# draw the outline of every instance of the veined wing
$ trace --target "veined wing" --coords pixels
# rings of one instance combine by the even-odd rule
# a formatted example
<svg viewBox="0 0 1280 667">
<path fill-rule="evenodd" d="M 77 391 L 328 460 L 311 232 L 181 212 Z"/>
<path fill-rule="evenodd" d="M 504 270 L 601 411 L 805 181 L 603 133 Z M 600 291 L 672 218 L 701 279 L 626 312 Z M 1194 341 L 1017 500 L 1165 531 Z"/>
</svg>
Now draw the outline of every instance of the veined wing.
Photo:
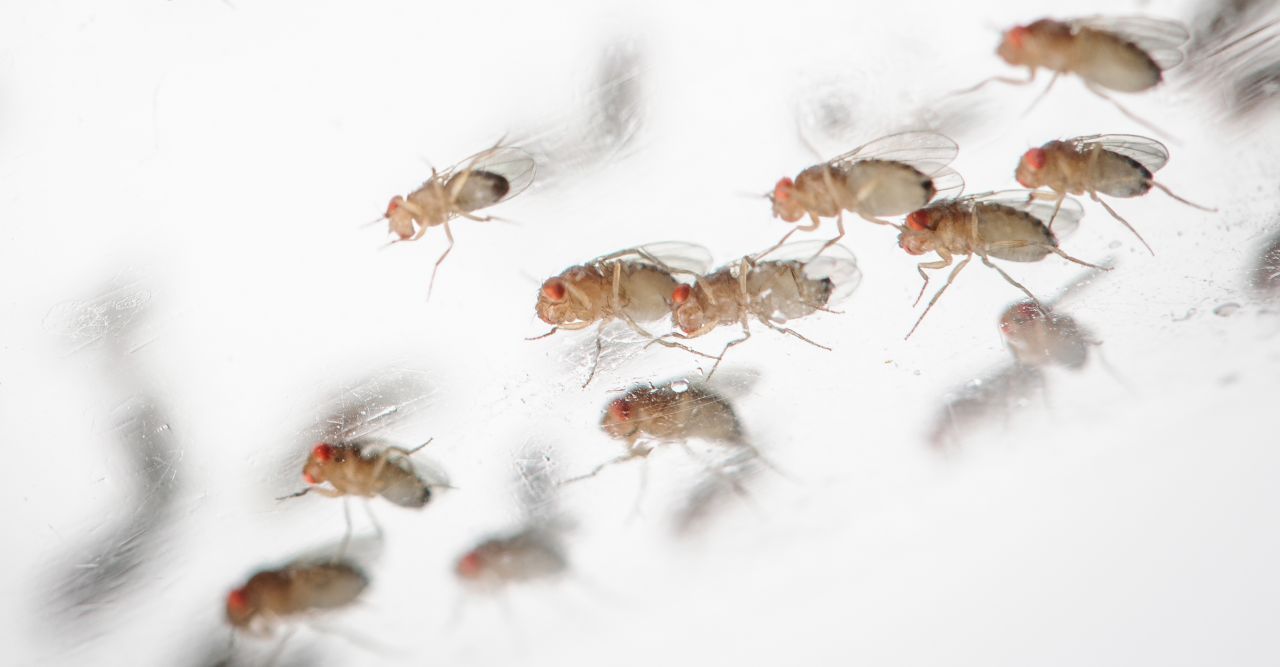
<svg viewBox="0 0 1280 667">
<path fill-rule="evenodd" d="M 952 162 L 958 153 L 958 145 L 951 139 L 938 133 L 929 131 L 908 131 L 885 136 L 867 143 L 849 152 L 829 160 L 829 164 L 836 167 L 858 161 L 874 159 L 899 162 L 909 165 L 928 176 L 938 174 Z"/>
<path fill-rule="evenodd" d="M 832 245 L 823 250 L 826 241 L 803 241 L 785 244 L 768 255 L 764 262 L 796 260 L 804 261 L 804 273 L 806 277 L 815 280 L 827 279 L 831 281 L 833 288 L 827 302 L 828 306 L 834 305 L 848 298 L 856 289 L 860 283 L 862 275 L 855 256 L 847 247 L 839 244 Z"/>
<path fill-rule="evenodd" d="M 1146 52 L 1163 71 L 1178 66 L 1185 57 L 1179 48 L 1188 41 L 1190 36 L 1184 25 L 1175 21 L 1143 16 L 1115 17 L 1094 16 L 1071 20 L 1071 25 L 1076 28 L 1087 28 L 1113 34 L 1133 44 Z"/>
<path fill-rule="evenodd" d="M 989 204 L 1009 207 L 1030 214 L 1051 229 L 1056 238 L 1064 238 L 1074 232 L 1084 215 L 1084 210 L 1079 201 L 1071 197 L 1065 197 L 1059 206 L 1057 196 L 1035 191 L 1014 189 L 978 194 L 963 199 L 975 205 Z"/>
<path fill-rule="evenodd" d="M 436 175 L 435 180 L 445 183 L 455 175 L 468 171 L 482 171 L 498 175 L 507 180 L 509 186 L 506 193 L 491 203 L 495 204 L 513 197 L 524 191 L 533 183 L 536 171 L 536 161 L 531 155 L 522 149 L 510 146 L 497 145 L 469 157 Z"/>
<path fill-rule="evenodd" d="M 1118 134 L 1111 135 L 1096 135 L 1073 138 L 1069 141 L 1079 147 L 1098 145 L 1104 149 L 1124 156 L 1133 159 L 1153 173 L 1159 170 L 1167 163 L 1169 156 L 1167 148 L 1160 142 L 1149 138 L 1136 135 Z"/>
<path fill-rule="evenodd" d="M 712 255 L 705 247 L 695 244 L 676 241 L 666 241 L 647 244 L 614 252 L 595 259 L 593 263 L 620 259 L 642 262 L 669 269 L 677 273 L 703 275 L 712 265 Z"/>
<path fill-rule="evenodd" d="M 935 196 L 929 201 L 956 198 L 964 191 L 965 181 L 958 172 L 947 166 L 943 166 L 930 175 L 935 189 Z"/>
</svg>

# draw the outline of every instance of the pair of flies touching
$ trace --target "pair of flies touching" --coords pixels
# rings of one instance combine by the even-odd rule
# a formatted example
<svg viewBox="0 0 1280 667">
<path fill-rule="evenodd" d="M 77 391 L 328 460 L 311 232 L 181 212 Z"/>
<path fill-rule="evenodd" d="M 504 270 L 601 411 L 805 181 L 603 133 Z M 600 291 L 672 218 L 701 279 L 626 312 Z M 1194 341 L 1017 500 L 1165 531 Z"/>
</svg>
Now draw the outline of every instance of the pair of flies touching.
<svg viewBox="0 0 1280 667">
<path fill-rule="evenodd" d="M 726 351 L 751 337 L 750 320 L 755 320 L 769 328 L 827 349 L 785 326 L 788 321 L 823 311 L 848 296 L 858 284 L 860 273 L 853 255 L 841 246 L 830 250 L 828 242 L 791 243 L 768 260 L 748 256 L 711 271 L 711 254 L 701 246 L 678 242 L 663 242 L 617 251 L 568 268 L 542 283 L 535 308 L 538 318 L 553 327 L 541 339 L 562 330 L 579 330 L 597 325 L 596 353 L 587 383 L 593 378 L 601 350 L 601 330 L 612 321 L 622 321 L 652 344 L 679 348 L 716 361 L 707 375 L 713 374 Z M 717 356 L 701 352 L 682 342 L 707 334 L 723 325 L 739 325 L 743 336 L 727 343 Z M 674 330 L 658 337 L 640 324 L 668 319 Z"/>
</svg>

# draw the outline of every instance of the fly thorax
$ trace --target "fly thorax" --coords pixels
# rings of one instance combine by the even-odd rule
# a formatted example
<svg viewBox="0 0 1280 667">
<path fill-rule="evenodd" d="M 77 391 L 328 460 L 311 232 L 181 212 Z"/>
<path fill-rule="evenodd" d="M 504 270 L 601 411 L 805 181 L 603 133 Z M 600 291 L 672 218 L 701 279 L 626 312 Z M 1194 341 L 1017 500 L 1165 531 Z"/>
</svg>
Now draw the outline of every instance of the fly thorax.
<svg viewBox="0 0 1280 667">
<path fill-rule="evenodd" d="M 838 190 L 843 188 L 843 179 L 840 173 L 824 164 L 808 168 L 799 174 L 795 181 L 795 196 L 804 206 L 806 210 L 821 217 L 833 217 L 841 211 L 840 200 L 843 198 Z"/>
</svg>

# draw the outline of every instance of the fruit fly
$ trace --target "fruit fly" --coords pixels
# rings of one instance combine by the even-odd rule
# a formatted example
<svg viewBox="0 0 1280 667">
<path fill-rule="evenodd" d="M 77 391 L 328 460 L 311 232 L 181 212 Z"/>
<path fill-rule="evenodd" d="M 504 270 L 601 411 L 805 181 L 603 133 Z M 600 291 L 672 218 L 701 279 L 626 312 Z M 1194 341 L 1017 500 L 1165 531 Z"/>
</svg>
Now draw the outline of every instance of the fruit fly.
<svg viewBox="0 0 1280 667">
<path fill-rule="evenodd" d="M 600 464 L 588 473 L 569 479 L 566 483 L 593 477 L 609 466 L 648 456 L 656 445 L 664 443 L 683 443 L 693 438 L 728 444 L 747 444 L 737 416 L 728 400 L 704 385 L 681 379 L 656 385 L 646 383 L 633 386 L 622 395 L 610 402 L 601 419 L 601 428 L 610 437 L 625 442 L 627 449 L 625 454 Z"/>
<path fill-rule="evenodd" d="M 1000 330 L 1011 352 L 1019 364 L 1038 367 L 1055 364 L 1074 369 L 1083 367 L 1088 358 L 1089 337 L 1071 316 L 1057 312 L 1033 301 L 1023 301 L 1009 307 L 1000 318 Z"/>
<path fill-rule="evenodd" d="M 1100 194 L 1124 198 L 1144 195 L 1155 186 L 1176 200 L 1202 210 L 1213 211 L 1179 197 L 1153 178 L 1153 174 L 1167 163 L 1169 156 L 1167 148 L 1156 140 L 1134 135 L 1093 135 L 1049 142 L 1039 147 L 1027 150 L 1021 157 L 1015 173 L 1018 183 L 1028 188 L 1046 187 L 1057 193 L 1057 204 L 1061 204 L 1068 194 L 1079 195 L 1088 194 L 1135 235 L 1151 253 L 1155 253 L 1137 231 L 1101 198 Z M 1052 231 L 1053 221 L 1052 216 L 1048 225 Z"/>
<path fill-rule="evenodd" d="M 659 385 L 643 384 L 635 386 L 609 404 L 601 420 L 601 427 L 610 437 L 625 441 L 629 449 L 633 450 L 651 442 L 676 442 L 691 439 L 702 439 L 723 442 L 740 442 L 744 437 L 738 418 L 730 403 L 723 397 L 703 385 L 677 380 Z"/>
<path fill-rule="evenodd" d="M 705 335 L 722 325 L 741 325 L 743 335 L 725 345 L 707 377 L 711 377 L 727 350 L 751 338 L 749 320 L 754 318 L 770 329 L 793 336 L 823 349 L 829 349 L 782 325 L 789 321 L 824 311 L 846 298 L 856 289 L 861 277 L 855 258 L 847 248 L 822 242 L 806 242 L 784 245 L 775 259 L 763 260 L 747 257 L 698 278 L 693 285 L 679 285 L 672 293 L 672 322 L 681 332 L 668 335 L 684 339 Z M 785 257 L 803 257 L 808 259 L 789 259 Z"/>
<path fill-rule="evenodd" d="M 410 450 L 368 441 L 333 444 L 322 442 L 313 447 L 303 468 L 303 480 L 311 486 L 281 499 L 301 496 L 313 491 L 328 497 L 356 496 L 371 497 L 380 496 L 401 507 L 422 508 L 432 498 L 432 486 L 445 486 L 446 482 L 438 471 L 430 471 L 415 465 L 410 456 L 429 444 L 430 440 Z M 320 486 L 327 482 L 329 487 Z"/>
<path fill-rule="evenodd" d="M 454 241 L 449 221 L 458 217 L 480 222 L 492 221 L 494 217 L 474 215 L 476 211 L 489 207 L 518 195 L 532 184 L 535 172 L 535 161 L 529 154 L 517 148 L 499 144 L 468 158 L 462 162 L 441 172 L 432 169 L 432 177 L 406 197 L 397 195 L 391 199 L 383 216 L 389 223 L 389 231 L 401 241 L 419 240 L 431 227 L 443 226 L 449 245 L 435 263 L 429 287 L 429 293 L 440 265 L 452 250 Z"/>
<path fill-rule="evenodd" d="M 782 245 L 796 231 L 813 231 L 819 227 L 822 217 L 835 217 L 838 233 L 824 248 L 838 242 L 844 235 L 843 212 L 847 210 L 873 223 L 898 226 L 882 218 L 903 215 L 922 207 L 939 195 L 956 196 L 965 186 L 959 175 L 948 167 L 959 151 L 956 142 L 934 132 L 918 131 L 894 134 L 877 139 L 835 158 L 803 170 L 794 180 L 788 177 L 780 179 L 769 196 L 775 217 L 794 224 L 807 216 L 810 224 L 794 226 L 776 245 L 756 256 L 760 259 Z"/>
<path fill-rule="evenodd" d="M 292 564 L 281 568 L 258 571 L 242 586 L 231 591 L 226 598 L 226 618 L 233 627 L 255 635 L 268 636 L 276 622 L 316 611 L 340 608 L 353 604 L 370 583 L 361 570 L 346 561 L 331 561 L 322 563 Z"/>
<path fill-rule="evenodd" d="M 924 269 L 940 269 L 952 265 L 954 255 L 966 255 L 948 276 L 946 283 L 937 291 L 905 338 L 909 338 L 959 273 L 975 255 L 1035 302 L 1040 303 L 1033 294 L 990 260 L 994 258 L 1018 262 L 1037 262 L 1053 253 L 1079 265 L 1102 270 L 1110 270 L 1067 255 L 1058 248 L 1058 239 L 1046 224 L 1056 215 L 1060 233 L 1068 233 L 1083 215 L 1081 205 L 1075 199 L 1065 199 L 1057 204 L 1035 200 L 1031 191 L 1003 191 L 938 202 L 909 214 L 906 227 L 899 236 L 899 246 L 910 255 L 919 255 L 933 251 L 941 258 L 936 261 L 919 263 L 918 269 L 923 281 L 917 304 L 928 285 L 929 277 Z"/>
<path fill-rule="evenodd" d="M 996 77 L 983 82 L 965 92 L 971 92 L 991 81 L 1022 85 L 1033 82 L 1038 69 L 1043 68 L 1054 72 L 1050 82 L 1037 101 L 1047 93 L 1060 76 L 1073 74 L 1079 77 L 1090 91 L 1113 104 L 1124 114 L 1149 127 L 1153 127 L 1117 103 L 1104 90 L 1132 93 L 1149 90 L 1163 81 L 1163 72 L 1180 64 L 1184 58 L 1180 48 L 1190 38 L 1187 29 L 1178 22 L 1147 17 L 1089 17 L 1069 20 L 1042 19 L 1024 26 L 1016 26 L 1004 32 L 996 54 L 1008 64 L 1029 69 L 1025 80 Z"/>
<path fill-rule="evenodd" d="M 662 242 L 617 251 L 569 268 L 558 275 L 547 279 L 540 288 L 535 309 L 539 319 L 553 326 L 550 331 L 531 340 L 544 338 L 562 330 L 578 330 L 597 325 L 596 352 L 585 386 L 594 377 L 602 344 L 600 332 L 608 322 L 619 319 L 643 336 L 666 345 L 682 346 L 657 339 L 638 323 L 663 319 L 671 312 L 670 296 L 682 284 L 678 277 L 693 277 L 706 271 L 711 263 L 710 253 L 701 246 L 677 242 Z"/>
<path fill-rule="evenodd" d="M 530 527 L 510 535 L 485 539 L 458 559 L 454 569 L 456 575 L 467 583 L 488 588 L 496 588 L 509 583 L 530 581 L 559 575 L 567 569 L 567 561 L 554 536 L 538 527 Z"/>
<path fill-rule="evenodd" d="M 478 588 L 495 589 L 507 584 L 549 578 L 568 570 L 568 561 L 561 545 L 561 535 L 568 527 L 568 522 L 558 514 L 556 499 L 556 485 L 552 477 L 553 453 L 549 448 L 536 447 L 516 460 L 517 476 L 515 494 L 519 501 L 523 518 L 522 525 L 516 530 L 501 536 L 486 538 L 464 553 L 455 563 L 454 572 L 463 581 Z"/>
</svg>

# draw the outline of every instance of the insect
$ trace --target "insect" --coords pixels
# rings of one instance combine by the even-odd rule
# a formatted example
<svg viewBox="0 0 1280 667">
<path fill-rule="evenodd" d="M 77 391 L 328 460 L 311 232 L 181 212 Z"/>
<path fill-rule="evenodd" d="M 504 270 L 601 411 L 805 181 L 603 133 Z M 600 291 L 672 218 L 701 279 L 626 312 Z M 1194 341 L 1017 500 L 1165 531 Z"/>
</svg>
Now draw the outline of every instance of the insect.
<svg viewBox="0 0 1280 667">
<path fill-rule="evenodd" d="M 701 246 L 678 242 L 662 242 L 617 251 L 569 268 L 558 275 L 547 279 L 540 288 L 535 309 L 539 319 L 553 326 L 550 331 L 531 340 L 544 338 L 562 330 L 579 330 L 598 324 L 595 356 L 585 386 L 594 378 L 602 344 L 600 332 L 608 322 L 619 319 L 646 338 L 677 347 L 684 346 L 657 339 L 638 323 L 663 319 L 671 312 L 670 297 L 681 284 L 677 276 L 695 276 L 707 270 L 711 263 L 710 253 Z"/>
<path fill-rule="evenodd" d="M 697 279 L 693 285 L 679 285 L 672 293 L 672 322 L 680 331 L 669 335 L 684 339 L 705 335 L 722 325 L 739 324 L 744 335 L 725 344 L 707 377 L 712 375 L 729 349 L 750 339 L 749 321 L 754 318 L 770 329 L 793 336 L 823 349 L 829 349 L 782 325 L 789 321 L 823 311 L 845 299 L 856 289 L 861 277 L 855 258 L 847 248 L 837 245 L 828 250 L 825 242 L 805 242 L 784 245 L 776 259 L 760 260 L 748 256 Z M 827 253 L 815 256 L 816 249 Z M 789 256 L 809 259 L 785 259 Z"/>
<path fill-rule="evenodd" d="M 419 240 L 431 227 L 443 226 L 449 245 L 435 262 L 429 287 L 429 295 L 440 265 L 453 249 L 454 241 L 449 221 L 457 217 L 481 222 L 492 221 L 494 217 L 474 215 L 474 212 L 494 205 L 518 195 L 533 183 L 535 171 L 535 161 L 527 152 L 514 147 L 499 144 L 468 158 L 462 162 L 441 172 L 432 169 L 432 177 L 406 197 L 396 195 L 390 200 L 383 217 L 388 221 L 389 231 L 401 241 Z"/>
<path fill-rule="evenodd" d="M 991 81 L 1022 85 L 1033 83 L 1038 69 L 1044 68 L 1053 72 L 1050 83 L 1037 99 L 1043 98 L 1061 75 L 1077 75 L 1091 92 L 1116 106 L 1125 115 L 1157 131 L 1153 126 L 1130 112 L 1109 96 L 1103 90 L 1131 93 L 1149 90 L 1163 81 L 1163 72 L 1180 64 L 1184 58 L 1180 48 L 1190 38 L 1187 29 L 1178 22 L 1147 17 L 1087 17 L 1068 20 L 1042 19 L 1024 26 L 1016 26 L 1004 32 L 996 54 L 1008 64 L 1028 68 L 1028 77 L 1024 80 L 996 77 L 984 81 L 965 92 L 971 92 Z"/>
<path fill-rule="evenodd" d="M 458 559 L 455 566 L 455 575 L 469 583 L 492 588 L 509 583 L 535 580 L 557 575 L 567 570 L 567 560 L 552 535 L 536 527 L 529 527 L 511 535 L 485 539 Z"/>
<path fill-rule="evenodd" d="M 1010 350 L 1019 364 L 1038 367 L 1055 364 L 1074 369 L 1082 368 L 1088 359 L 1088 346 L 1092 343 L 1087 334 L 1071 316 L 1057 312 L 1033 301 L 1022 301 L 1009 307 L 1000 318 L 1000 330 Z"/>
<path fill-rule="evenodd" d="M 516 461 L 517 477 L 515 491 L 524 520 L 518 529 L 502 536 L 486 538 L 464 553 L 455 563 L 454 573 L 465 582 L 480 588 L 496 589 L 510 583 L 525 582 L 557 576 L 568 569 L 568 562 L 561 544 L 561 535 L 569 528 L 568 523 L 558 512 L 556 498 L 556 485 L 552 478 L 553 452 L 548 448 L 535 446 L 532 451 L 527 451 Z"/>
<path fill-rule="evenodd" d="M 1124 198 L 1141 196 L 1156 187 L 1178 201 L 1198 209 L 1213 211 L 1179 197 L 1153 178 L 1153 174 L 1167 163 L 1169 156 L 1167 148 L 1156 140 L 1134 135 L 1093 135 L 1049 142 L 1039 147 L 1027 150 L 1021 157 L 1015 172 L 1017 182 L 1028 188 L 1046 187 L 1057 193 L 1057 202 L 1060 206 L 1067 194 L 1080 195 L 1087 194 L 1127 228 L 1154 254 L 1150 246 L 1132 226 L 1101 198 L 1100 194 Z M 1048 225 L 1052 230 L 1053 220 L 1052 216 Z"/>
<path fill-rule="evenodd" d="M 410 508 L 422 508 L 432 497 L 431 486 L 445 486 L 446 482 L 438 471 L 418 470 L 409 457 L 429 444 L 430 440 L 411 450 L 370 441 L 358 441 L 336 444 L 318 443 L 313 447 L 303 468 L 303 480 L 311 486 L 281 499 L 302 496 L 312 491 L 328 497 L 356 496 L 369 497 L 380 496 L 397 505 Z M 329 487 L 320 486 L 327 482 Z"/>
<path fill-rule="evenodd" d="M 740 442 L 743 438 L 742 428 L 732 406 L 725 398 L 703 385 L 678 380 L 658 385 L 646 384 L 636 385 L 610 403 L 601 420 L 601 427 L 610 437 L 625 441 L 629 450 L 635 450 L 647 442 L 676 442 L 694 438 L 723 442 Z"/>
<path fill-rule="evenodd" d="M 684 446 L 687 440 L 698 439 L 733 445 L 741 445 L 754 453 L 754 448 L 746 444 L 744 433 L 736 414 L 728 400 L 705 385 L 678 379 L 657 385 L 646 383 L 636 385 L 609 403 L 601 419 L 601 428 L 609 437 L 626 442 L 627 451 L 623 455 L 600 464 L 590 472 L 566 481 L 577 481 L 595 476 L 608 466 L 648 456 L 657 444 L 678 443 Z"/>
<path fill-rule="evenodd" d="M 793 180 L 787 176 L 779 180 L 768 197 L 772 203 L 774 216 L 790 223 L 795 223 L 808 216 L 810 224 L 794 226 L 777 244 L 756 257 L 761 258 L 780 246 L 796 231 L 812 231 L 818 228 L 823 217 L 835 217 L 838 233 L 823 248 L 837 243 L 844 235 L 843 214 L 846 210 L 874 223 L 895 226 L 883 217 L 903 215 L 922 207 L 939 195 L 958 195 L 964 185 L 962 178 L 947 166 L 958 154 L 958 146 L 950 139 L 934 132 L 916 131 L 889 135 L 870 142 L 823 163 L 806 168 Z"/>
<path fill-rule="evenodd" d="M 268 636 L 277 621 L 314 611 L 340 608 L 352 604 L 368 586 L 369 580 L 361 570 L 344 560 L 308 564 L 296 563 L 277 569 L 262 570 L 256 573 L 242 586 L 231 591 L 226 598 L 226 618 L 232 626 L 252 634 Z"/>
<path fill-rule="evenodd" d="M 946 283 L 937 291 L 905 338 L 909 338 L 959 273 L 975 255 L 1034 301 L 1039 302 L 1028 290 L 991 261 L 991 257 L 1016 262 L 1036 262 L 1053 253 L 1074 263 L 1101 270 L 1110 270 L 1070 256 L 1059 249 L 1057 237 L 1046 227 L 1056 209 L 1060 232 L 1069 232 L 1084 214 L 1077 200 L 1065 199 L 1056 205 L 1036 200 L 1030 191 L 1003 191 L 938 202 L 910 214 L 907 218 L 906 227 L 899 236 L 899 246 L 910 255 L 919 255 L 933 251 L 939 255 L 940 260 L 920 263 L 918 269 L 923 281 L 917 304 L 928 285 L 929 277 L 924 269 L 940 269 L 952 265 L 954 255 L 966 255 L 948 276 Z"/>
</svg>

